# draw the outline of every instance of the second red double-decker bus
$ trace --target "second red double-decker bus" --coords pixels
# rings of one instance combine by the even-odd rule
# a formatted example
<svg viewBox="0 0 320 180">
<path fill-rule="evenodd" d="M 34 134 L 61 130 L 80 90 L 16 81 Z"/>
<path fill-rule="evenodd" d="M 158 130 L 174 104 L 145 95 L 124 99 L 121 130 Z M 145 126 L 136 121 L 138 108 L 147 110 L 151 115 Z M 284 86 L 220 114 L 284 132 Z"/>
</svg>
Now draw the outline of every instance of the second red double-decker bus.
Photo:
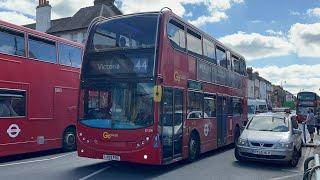
<svg viewBox="0 0 320 180">
<path fill-rule="evenodd" d="M 318 114 L 316 113 L 318 112 L 320 107 L 319 102 L 320 98 L 319 97 L 316 93 L 312 92 L 299 92 L 297 95 L 296 111 L 298 123 L 299 121 L 300 123 L 305 121 L 309 110 L 313 109 L 314 114 Z"/>
<path fill-rule="evenodd" d="M 66 150 L 73 150 L 76 148 L 75 139 L 75 126 L 77 114 L 77 100 L 79 88 L 80 74 L 80 68 L 82 59 L 83 47 L 82 45 L 30 29 L 0 21 L 0 141 L 0 157 L 19 154 L 59 148 L 63 147 Z"/>
<path fill-rule="evenodd" d="M 81 78 L 80 112 L 77 127 L 78 156 L 117 161 L 124 161 L 148 164 L 166 164 L 185 159 L 194 160 L 202 153 L 233 143 L 240 134 L 240 128 L 247 119 L 246 80 L 246 67 L 244 58 L 208 35 L 183 20 L 170 11 L 163 12 L 142 13 L 115 17 L 110 19 L 97 21 L 91 28 L 84 55 Z"/>
</svg>

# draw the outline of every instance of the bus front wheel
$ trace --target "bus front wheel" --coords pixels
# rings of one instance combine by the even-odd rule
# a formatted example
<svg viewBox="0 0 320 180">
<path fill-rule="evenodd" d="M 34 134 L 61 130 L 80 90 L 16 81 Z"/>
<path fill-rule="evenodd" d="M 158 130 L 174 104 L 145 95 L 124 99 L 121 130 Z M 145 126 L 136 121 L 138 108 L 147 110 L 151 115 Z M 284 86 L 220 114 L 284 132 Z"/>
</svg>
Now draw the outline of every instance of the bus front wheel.
<svg viewBox="0 0 320 180">
<path fill-rule="evenodd" d="M 76 132 L 75 128 L 71 127 L 66 129 L 63 135 L 63 145 L 62 147 L 63 151 L 72 151 L 76 150 Z"/>
</svg>

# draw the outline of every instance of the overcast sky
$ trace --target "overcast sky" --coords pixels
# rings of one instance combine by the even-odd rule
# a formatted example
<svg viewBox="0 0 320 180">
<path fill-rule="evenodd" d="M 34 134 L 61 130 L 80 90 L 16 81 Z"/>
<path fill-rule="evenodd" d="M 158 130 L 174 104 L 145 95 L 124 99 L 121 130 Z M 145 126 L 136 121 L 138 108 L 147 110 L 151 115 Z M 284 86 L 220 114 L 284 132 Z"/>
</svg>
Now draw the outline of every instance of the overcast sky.
<svg viewBox="0 0 320 180">
<path fill-rule="evenodd" d="M 177 14 L 242 54 L 246 57 L 248 66 L 252 66 L 256 70 L 264 77 L 275 84 L 283 84 L 284 88 L 294 93 L 303 89 L 318 92 L 320 87 L 320 0 L 222 0 L 116 0 L 116 5 L 125 13 L 129 13 L 159 10 L 164 6 L 168 6 Z M 35 8 L 38 2 L 37 0 L 0 0 L 0 19 L 19 24 L 25 24 L 35 22 Z M 54 9 L 52 15 L 54 19 L 73 15 L 78 10 L 82 7 L 91 6 L 94 0 L 51 0 L 50 3 Z"/>
</svg>

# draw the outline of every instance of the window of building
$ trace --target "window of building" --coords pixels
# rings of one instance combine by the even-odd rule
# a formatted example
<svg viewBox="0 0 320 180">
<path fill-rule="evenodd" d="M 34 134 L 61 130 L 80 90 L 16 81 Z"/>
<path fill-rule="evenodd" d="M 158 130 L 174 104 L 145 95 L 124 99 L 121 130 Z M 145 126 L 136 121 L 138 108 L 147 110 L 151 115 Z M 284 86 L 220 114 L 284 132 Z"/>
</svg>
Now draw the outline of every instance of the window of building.
<svg viewBox="0 0 320 180">
<path fill-rule="evenodd" d="M 233 98 L 233 114 L 235 115 L 239 115 L 243 113 L 243 111 L 242 102 L 240 98 Z"/>
<path fill-rule="evenodd" d="M 73 67 L 80 68 L 81 64 L 82 56 L 82 51 L 80 48 L 71 46 L 70 45 L 60 44 L 59 45 L 59 56 L 60 64 L 69 66 Z"/>
<path fill-rule="evenodd" d="M 168 37 L 170 40 L 170 41 L 174 47 L 183 50 L 185 50 L 186 42 L 185 35 L 184 26 L 180 24 L 173 20 L 170 20 L 170 21 L 167 27 L 167 31 Z"/>
<path fill-rule="evenodd" d="M 188 96 L 188 113 L 187 118 L 190 119 L 199 119 L 203 117 L 203 110 L 202 112 L 203 106 L 203 94 L 199 92 L 197 92 L 189 91 Z"/>
<path fill-rule="evenodd" d="M 207 117 L 211 118 L 209 117 L 216 117 L 216 96 L 212 95 L 210 95 L 206 94 L 205 96 L 204 94 L 204 115 L 205 119 Z"/>
<path fill-rule="evenodd" d="M 56 63 L 56 58 L 57 60 L 56 53 L 56 49 L 55 42 L 31 36 L 29 36 L 29 57 L 32 58 L 45 61 L 48 62 Z"/>
<path fill-rule="evenodd" d="M 187 34 L 187 45 L 188 51 L 196 55 L 202 55 L 202 49 L 201 36 L 198 34 L 188 29 Z"/>
<path fill-rule="evenodd" d="M 227 68 L 228 66 L 226 51 L 222 48 L 217 46 L 216 51 L 217 63 L 221 66 Z"/>
<path fill-rule="evenodd" d="M 26 95 L 25 91 L 7 90 L 0 90 L 0 118 L 17 117 L 22 117 L 26 116 L 26 101 L 25 97 Z"/>
<path fill-rule="evenodd" d="M 203 44 L 203 50 L 204 58 L 212 62 L 216 63 L 215 58 L 216 60 L 215 54 L 215 50 L 214 43 L 210 41 L 205 38 L 204 37 Z"/>
<path fill-rule="evenodd" d="M 25 56 L 25 41 L 24 34 L 0 27 L 0 52 L 3 53 L 12 55 Z"/>
</svg>

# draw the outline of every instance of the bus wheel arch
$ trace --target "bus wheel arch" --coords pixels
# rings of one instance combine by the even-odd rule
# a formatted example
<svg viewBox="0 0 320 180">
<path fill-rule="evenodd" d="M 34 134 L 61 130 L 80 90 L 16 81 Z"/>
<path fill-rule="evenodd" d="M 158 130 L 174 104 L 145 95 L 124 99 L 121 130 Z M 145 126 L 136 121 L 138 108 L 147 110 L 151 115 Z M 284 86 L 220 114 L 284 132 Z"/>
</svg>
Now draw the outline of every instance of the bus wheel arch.
<svg viewBox="0 0 320 180">
<path fill-rule="evenodd" d="M 195 130 L 192 130 L 190 134 L 188 146 L 189 150 L 188 161 L 191 162 L 192 162 L 198 159 L 199 156 L 201 151 L 201 143 L 200 136 L 198 131 L 194 129 Z"/>
<path fill-rule="evenodd" d="M 74 125 L 69 125 L 64 131 L 62 137 L 62 147 L 63 151 L 72 151 L 76 150 L 76 126 Z"/>
</svg>

